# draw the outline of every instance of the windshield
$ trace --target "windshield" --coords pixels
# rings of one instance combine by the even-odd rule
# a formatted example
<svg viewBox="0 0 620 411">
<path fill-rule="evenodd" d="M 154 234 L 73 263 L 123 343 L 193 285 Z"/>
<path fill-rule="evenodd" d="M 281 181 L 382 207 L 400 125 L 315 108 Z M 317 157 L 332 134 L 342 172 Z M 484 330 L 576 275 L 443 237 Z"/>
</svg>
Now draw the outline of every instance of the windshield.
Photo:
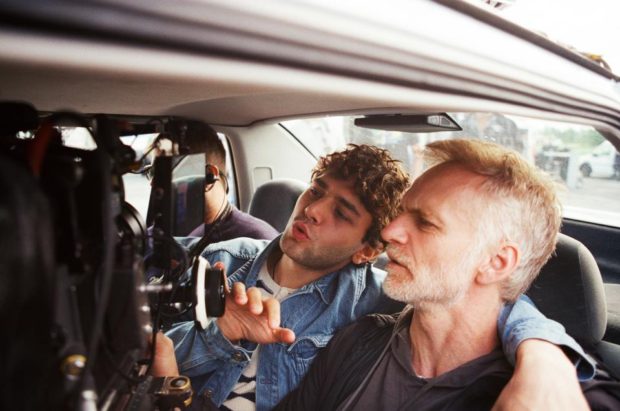
<svg viewBox="0 0 620 411">
<path fill-rule="evenodd" d="M 436 140 L 455 138 L 476 138 L 492 141 L 510 148 L 551 175 L 558 184 L 565 217 L 620 227 L 620 156 L 612 145 L 592 127 L 577 124 L 563 123 L 520 117 L 498 113 L 448 113 L 462 127 L 463 131 L 446 131 L 430 133 L 410 133 L 360 128 L 353 124 L 355 117 L 326 117 L 286 121 L 281 124 L 300 140 L 316 157 L 344 147 L 347 143 L 370 144 L 388 149 L 396 159 L 401 160 L 412 176 L 418 176 L 423 170 L 422 153 L 425 145 Z"/>
</svg>

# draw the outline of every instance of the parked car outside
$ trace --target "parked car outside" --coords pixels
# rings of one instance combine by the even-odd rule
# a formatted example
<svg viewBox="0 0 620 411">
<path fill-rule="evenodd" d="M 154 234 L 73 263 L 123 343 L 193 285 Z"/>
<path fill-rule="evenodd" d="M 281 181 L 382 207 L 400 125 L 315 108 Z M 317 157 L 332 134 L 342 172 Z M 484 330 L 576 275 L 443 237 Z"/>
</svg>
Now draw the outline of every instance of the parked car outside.
<svg viewBox="0 0 620 411">
<path fill-rule="evenodd" d="M 593 149 L 591 153 L 581 156 L 580 161 L 579 169 L 584 177 L 593 177 L 612 178 L 616 179 L 620 178 L 620 154 L 610 142 L 604 141 Z"/>
</svg>

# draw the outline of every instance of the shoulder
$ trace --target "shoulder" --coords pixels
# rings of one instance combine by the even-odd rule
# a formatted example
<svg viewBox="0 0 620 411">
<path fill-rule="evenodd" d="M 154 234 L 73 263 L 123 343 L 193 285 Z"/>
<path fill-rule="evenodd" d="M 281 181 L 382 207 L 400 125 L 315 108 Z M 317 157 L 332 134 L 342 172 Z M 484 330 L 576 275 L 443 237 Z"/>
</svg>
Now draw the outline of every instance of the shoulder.
<svg viewBox="0 0 620 411">
<path fill-rule="evenodd" d="M 395 314 L 370 314 L 360 318 L 349 325 L 345 327 L 334 336 L 334 345 L 343 344 L 363 346 L 369 343 L 376 344 L 377 338 L 383 335 L 390 336 L 400 313 Z"/>
<path fill-rule="evenodd" d="M 343 374 L 343 379 L 359 374 L 364 374 L 372 364 L 388 342 L 393 331 L 396 320 L 393 316 L 380 314 L 370 314 L 359 319 L 337 332 L 331 340 L 325 350 L 320 355 L 321 363 L 334 370 L 338 375 Z"/>
<path fill-rule="evenodd" d="M 217 255 L 228 254 L 235 258 L 248 259 L 254 257 L 267 246 L 271 242 L 268 240 L 262 240 L 244 237 L 243 237 L 233 239 L 211 244 L 203 251 L 202 255 L 207 258 Z"/>
<path fill-rule="evenodd" d="M 382 286 L 387 274 L 387 272 L 370 265 L 366 267 L 363 278 L 363 291 L 358 304 L 356 311 L 359 317 L 366 314 L 375 313 L 392 313 L 401 311 L 406 304 L 390 299 L 383 291 Z"/>
<path fill-rule="evenodd" d="M 364 316 L 352 324 L 356 328 L 350 331 L 353 332 L 374 332 L 382 330 L 387 330 L 391 332 L 399 318 L 401 312 L 392 314 L 385 314 L 377 313 Z"/>
</svg>

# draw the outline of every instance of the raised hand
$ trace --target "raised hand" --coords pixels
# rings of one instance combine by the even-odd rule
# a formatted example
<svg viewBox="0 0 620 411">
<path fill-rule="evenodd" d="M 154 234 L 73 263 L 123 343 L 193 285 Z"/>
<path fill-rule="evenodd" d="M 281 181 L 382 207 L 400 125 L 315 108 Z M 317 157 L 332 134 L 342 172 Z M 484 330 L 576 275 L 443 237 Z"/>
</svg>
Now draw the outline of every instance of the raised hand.
<svg viewBox="0 0 620 411">
<path fill-rule="evenodd" d="M 262 344 L 266 344 L 278 342 L 291 343 L 295 341 L 295 335 L 292 330 L 280 327 L 280 304 L 275 298 L 263 298 L 260 289 L 253 287 L 247 290 L 243 283 L 234 283 L 231 291 L 227 289 L 225 314 L 217 320 L 217 324 L 224 336 L 233 342 L 243 339 Z"/>
</svg>

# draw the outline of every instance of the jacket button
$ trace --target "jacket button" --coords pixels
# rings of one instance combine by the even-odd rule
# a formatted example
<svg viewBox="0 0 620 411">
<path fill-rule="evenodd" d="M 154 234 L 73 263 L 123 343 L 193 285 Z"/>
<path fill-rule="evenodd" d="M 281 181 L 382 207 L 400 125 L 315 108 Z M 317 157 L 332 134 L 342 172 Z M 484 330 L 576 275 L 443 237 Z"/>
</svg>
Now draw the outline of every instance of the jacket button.
<svg viewBox="0 0 620 411">
<path fill-rule="evenodd" d="M 235 352 L 232 357 L 234 361 L 238 362 L 242 362 L 245 359 L 242 353 L 240 352 Z"/>
<path fill-rule="evenodd" d="M 210 389 L 208 389 L 203 393 L 204 397 L 209 398 L 211 398 L 213 395 L 213 391 Z"/>
</svg>

